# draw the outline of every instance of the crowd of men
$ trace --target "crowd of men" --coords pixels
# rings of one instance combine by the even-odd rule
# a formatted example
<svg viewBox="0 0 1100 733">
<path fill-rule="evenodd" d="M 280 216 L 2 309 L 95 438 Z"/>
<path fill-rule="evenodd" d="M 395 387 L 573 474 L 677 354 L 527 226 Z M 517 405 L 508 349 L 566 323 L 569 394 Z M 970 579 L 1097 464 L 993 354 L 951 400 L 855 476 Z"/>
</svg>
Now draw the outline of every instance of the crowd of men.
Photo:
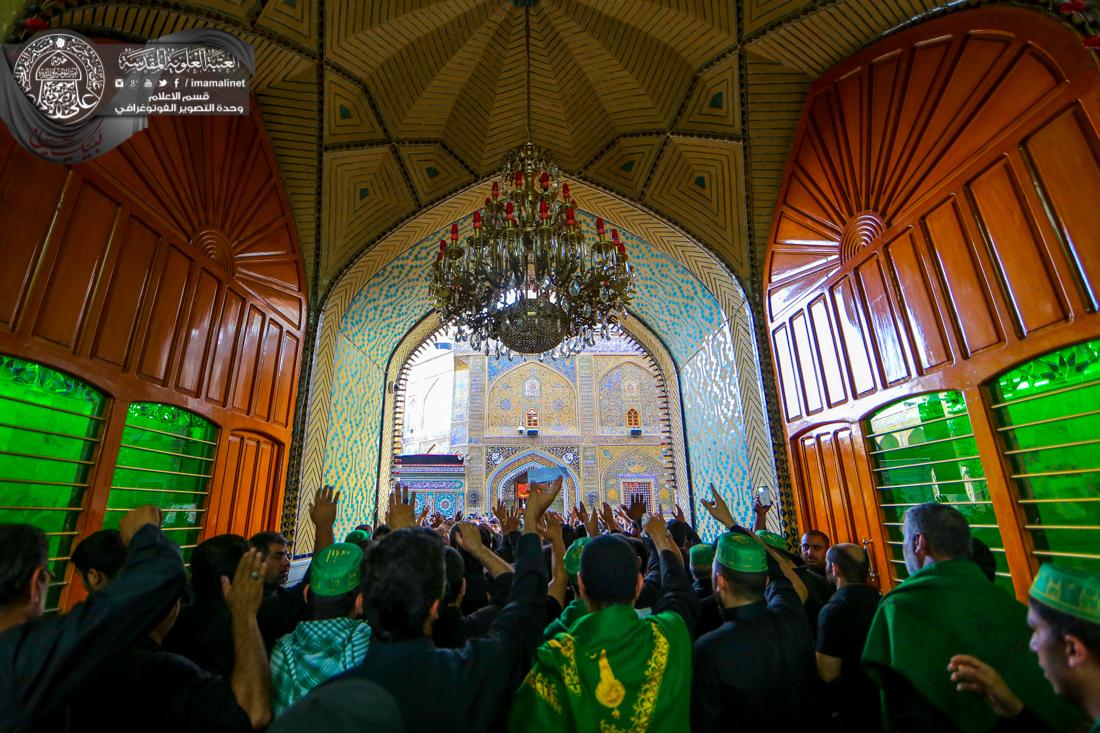
<svg viewBox="0 0 1100 733">
<path fill-rule="evenodd" d="M 144 506 L 127 513 L 119 527 L 83 539 L 70 556 L 89 596 L 63 614 L 43 614 L 50 578 L 46 536 L 31 525 L 0 525 L 0 731 L 360 731 L 852 731 L 1091 731 L 1100 733 L 1100 578 L 1070 567 L 1042 564 L 1025 607 L 974 561 L 981 553 L 959 511 L 937 502 L 912 506 L 905 515 L 902 543 L 909 577 L 883 598 L 869 580 L 870 563 L 864 549 L 810 530 L 796 549 L 765 527 L 768 508 L 759 506 L 753 529 L 740 527 L 715 489 L 703 506 L 727 531 L 703 542 L 678 508 L 669 520 L 637 501 L 617 509 L 577 506 L 566 518 L 550 510 L 561 481 L 533 486 L 523 507 L 497 507 L 494 516 L 452 520 L 414 510 L 414 498 L 401 488 L 391 497 L 384 525 L 361 526 L 337 543 L 333 535 L 340 494 L 320 489 L 309 512 L 315 533 L 314 554 L 303 580 L 289 587 L 290 546 L 280 533 L 215 536 L 194 547 L 187 571 L 178 548 L 161 532 L 159 509 Z"/>
</svg>

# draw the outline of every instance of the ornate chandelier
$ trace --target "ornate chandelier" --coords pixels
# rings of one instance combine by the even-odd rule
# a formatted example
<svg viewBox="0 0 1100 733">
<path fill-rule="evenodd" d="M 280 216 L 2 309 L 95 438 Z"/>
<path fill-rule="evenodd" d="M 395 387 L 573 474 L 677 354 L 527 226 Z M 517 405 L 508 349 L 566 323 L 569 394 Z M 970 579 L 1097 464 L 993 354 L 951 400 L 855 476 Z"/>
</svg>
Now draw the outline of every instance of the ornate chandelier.
<svg viewBox="0 0 1100 733">
<path fill-rule="evenodd" d="M 482 207 L 471 214 L 473 234 L 460 243 L 458 223 L 451 226 L 450 240 L 442 239 L 433 269 L 433 295 L 442 323 L 455 329 L 455 338 L 487 354 L 548 354 L 552 359 L 574 353 L 594 344 L 596 332 L 603 332 L 623 318 L 633 292 L 633 273 L 617 229 L 611 227 L 609 239 L 602 219 L 596 219 L 596 239 L 590 242 L 577 220 L 576 203 L 550 154 L 528 142 L 508 156 Z M 530 142 L 530 8 L 525 9 L 527 40 L 528 138 Z"/>
</svg>

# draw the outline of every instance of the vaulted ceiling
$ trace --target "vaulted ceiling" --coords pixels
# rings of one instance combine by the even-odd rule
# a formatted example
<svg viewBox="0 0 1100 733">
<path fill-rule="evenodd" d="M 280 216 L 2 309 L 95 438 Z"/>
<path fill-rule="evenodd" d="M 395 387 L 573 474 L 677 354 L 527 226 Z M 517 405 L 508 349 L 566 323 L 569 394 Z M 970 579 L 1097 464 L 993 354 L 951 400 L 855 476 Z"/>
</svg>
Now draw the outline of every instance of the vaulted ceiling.
<svg viewBox="0 0 1100 733">
<path fill-rule="evenodd" d="M 142 40 L 193 27 L 214 27 L 234 33 L 256 47 L 258 68 L 252 86 L 268 129 L 296 220 L 314 304 L 352 260 L 401 222 L 492 172 L 508 150 L 524 142 L 526 111 L 524 7 L 530 3 L 532 141 L 553 151 L 564 171 L 642 205 L 674 223 L 718 254 L 756 295 L 758 266 L 787 155 L 809 83 L 822 71 L 887 32 L 918 17 L 979 0 L 514 0 L 296 0 L 205 0 L 189 2 L 43 0 L 39 16 L 90 35 Z"/>
</svg>

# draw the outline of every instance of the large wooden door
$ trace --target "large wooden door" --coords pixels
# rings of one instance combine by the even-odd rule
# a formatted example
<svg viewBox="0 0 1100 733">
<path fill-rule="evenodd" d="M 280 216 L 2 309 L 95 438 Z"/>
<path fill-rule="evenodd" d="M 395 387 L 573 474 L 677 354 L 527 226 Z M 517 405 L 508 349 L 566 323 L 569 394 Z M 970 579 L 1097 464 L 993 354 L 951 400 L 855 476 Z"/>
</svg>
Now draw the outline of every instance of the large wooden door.
<svg viewBox="0 0 1100 733">
<path fill-rule="evenodd" d="M 211 510 L 201 531 L 207 535 L 231 528 L 277 528 L 306 318 L 303 265 L 290 211 L 259 111 L 246 117 L 154 118 L 147 129 L 103 157 L 74 167 L 51 164 L 30 156 L 1 128 L 0 132 L 0 354 L 76 376 L 110 399 L 89 477 L 78 482 L 83 491 L 79 526 L 66 531 L 66 546 L 56 550 L 59 563 L 74 543 L 122 510 L 109 502 L 117 463 L 124 466 L 156 451 L 122 444 L 134 402 L 183 409 L 215 425 L 211 457 L 188 459 L 180 474 L 206 480 L 192 495 L 210 499 L 192 515 Z M 224 475 L 237 443 L 253 446 L 255 479 L 246 488 L 210 479 Z M 153 484 L 120 479 L 113 488 L 144 492 L 151 502 L 169 501 L 175 494 Z M 141 465 L 125 476 L 163 476 L 166 469 Z M 14 499 L 9 477 L 0 469 L 0 498 Z M 0 441 L 0 456 L 18 453 L 11 438 Z"/>
<path fill-rule="evenodd" d="M 1039 10 L 989 8 L 957 13 L 913 27 L 871 47 L 826 73 L 811 89 L 777 205 L 766 262 L 765 298 L 775 367 L 798 487 L 800 520 L 810 524 L 829 523 L 837 540 L 858 541 L 863 532 L 885 536 L 875 493 L 884 469 L 873 470 L 860 434 L 864 419 L 910 395 L 955 390 L 964 396 L 985 476 L 1017 592 L 1025 592 L 1036 562 L 1019 524 L 1023 521 L 1001 454 L 1003 448 L 983 396 L 986 383 L 1007 368 L 1057 348 L 1100 335 L 1097 294 L 1100 290 L 1100 146 L 1100 81 L 1095 60 L 1074 32 Z M 872 482 L 855 484 L 845 475 L 847 510 L 824 468 L 829 459 Z M 853 441 L 843 460 L 830 459 L 840 439 Z M 968 473 L 954 481 L 969 487 L 976 480 Z M 861 523 L 861 515 L 874 519 L 878 531 Z"/>
</svg>

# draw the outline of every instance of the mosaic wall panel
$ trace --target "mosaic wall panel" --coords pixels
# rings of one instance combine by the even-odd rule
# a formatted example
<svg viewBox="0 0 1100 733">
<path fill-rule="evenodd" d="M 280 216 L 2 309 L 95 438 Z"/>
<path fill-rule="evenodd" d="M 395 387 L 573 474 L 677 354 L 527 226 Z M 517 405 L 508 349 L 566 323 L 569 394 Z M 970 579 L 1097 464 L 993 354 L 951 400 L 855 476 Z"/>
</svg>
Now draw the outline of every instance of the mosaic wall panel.
<svg viewBox="0 0 1100 733">
<path fill-rule="evenodd" d="M 504 373 L 491 383 L 486 404 L 488 433 L 494 435 L 515 434 L 518 426 L 524 425 L 528 409 L 534 409 L 538 412 L 540 434 L 576 434 L 578 430 L 577 415 L 577 399 L 575 387 L 558 372 L 541 363 L 522 363 L 518 366 Z M 491 366 L 494 360 L 490 358 L 488 362 Z"/>
<path fill-rule="evenodd" d="M 677 285 L 694 277 L 719 304 L 723 320 L 737 320 L 734 335 L 753 470 L 767 477 L 768 486 L 777 485 L 767 413 L 759 397 L 761 374 L 753 331 L 739 327 L 748 310 L 743 289 L 726 267 L 714 255 L 682 231 L 619 196 L 576 179 L 569 180 L 577 198 L 593 211 L 628 233 L 627 240 L 636 265 L 644 271 L 648 252 L 635 248 L 635 232 L 658 260 L 664 257 L 675 264 L 664 282 Z M 451 220 L 468 214 L 488 193 L 488 183 L 479 183 L 423 210 L 363 253 L 333 285 L 322 306 L 304 406 L 305 426 L 302 437 L 299 486 L 309 487 L 320 483 L 332 426 L 328 423 L 335 392 L 346 387 L 335 384 L 335 363 L 345 315 L 360 299 L 363 290 L 375 276 L 422 240 L 438 242 L 438 232 L 448 230 Z M 666 298 L 652 272 L 639 272 L 645 298 L 637 299 L 635 313 L 658 336 L 660 348 L 675 348 L 675 363 L 692 355 L 675 336 L 685 326 L 673 317 L 661 318 L 661 308 L 678 298 Z M 472 421 L 469 427 L 471 449 L 480 439 L 483 428 Z M 298 503 L 300 513 L 309 502 L 303 491 Z M 296 518 L 290 517 L 284 521 L 293 531 Z M 666 378 L 675 383 L 676 375 L 665 369 Z M 294 482 L 289 482 L 288 493 L 297 494 Z M 310 533 L 307 521 L 302 528 L 303 538 Z M 312 538 L 295 546 L 308 549 Z M 390 313 L 376 312 L 378 318 L 386 320 Z M 681 460 L 676 467 L 678 477 L 684 468 Z M 676 449 L 681 436 L 673 434 Z M 687 486 L 687 480 L 679 480 L 679 486 Z M 678 421 L 680 411 L 672 410 Z"/>
<path fill-rule="evenodd" d="M 372 519 L 376 498 L 376 479 L 379 462 L 379 422 L 384 392 L 384 371 L 350 341 L 342 338 L 336 361 L 336 383 L 350 386 L 334 395 L 330 417 L 331 428 L 325 458 L 323 484 L 336 486 L 341 492 L 341 505 L 334 530 L 337 537 L 342 537 L 358 524 Z"/>
<path fill-rule="evenodd" d="M 397 433 L 403 420 L 403 415 L 399 416 L 396 406 L 396 393 L 391 389 L 386 389 L 383 403 L 381 436 L 386 436 L 380 442 L 381 448 L 378 470 L 378 486 L 387 487 L 391 485 L 390 471 L 395 452 L 400 450 L 396 440 Z M 386 379 L 387 386 L 396 383 L 404 366 L 421 347 L 428 338 L 439 329 L 440 324 L 434 313 L 422 320 L 406 334 L 390 357 Z M 379 492 L 376 498 L 378 516 L 384 516 L 387 499 L 386 492 Z"/>
<path fill-rule="evenodd" d="M 748 474 L 748 452 L 740 400 L 737 363 L 747 360 L 741 344 L 735 351 L 721 306 L 709 289 L 668 253 L 621 229 L 637 274 L 637 293 L 631 313 L 662 339 L 680 370 L 680 387 L 684 402 L 685 427 L 691 460 L 689 470 L 697 503 L 710 480 L 720 486 L 737 513 L 747 509 L 738 500 L 740 490 L 751 483 Z M 443 228 L 394 258 L 371 278 L 346 309 L 340 328 L 342 336 L 333 375 L 323 469 L 324 482 L 343 486 L 352 500 L 339 520 L 353 526 L 378 502 L 379 455 L 378 450 L 384 387 L 384 366 L 402 338 L 430 311 L 427 286 L 431 258 Z M 481 443 L 484 427 L 476 423 L 478 414 L 485 414 L 474 398 L 480 380 L 483 389 L 488 369 L 484 356 L 472 355 L 470 377 L 471 402 L 468 431 L 469 450 Z M 466 495 L 466 505 L 486 507 L 487 496 Z M 583 211 L 579 218 L 588 231 L 594 231 L 594 217 Z M 749 360 L 756 358 L 749 332 Z M 466 235 L 467 220 L 460 222 L 460 236 Z M 758 375 L 758 367 L 753 363 L 750 376 Z"/>
<path fill-rule="evenodd" d="M 514 367 L 527 363 L 540 364 L 560 373 L 569 383 L 576 383 L 576 360 L 574 356 L 563 359 L 539 361 L 529 357 L 515 356 L 510 359 L 502 357 L 498 359 L 494 357 L 487 360 L 488 378 L 491 383 Z"/>
<path fill-rule="evenodd" d="M 590 395 L 594 394 L 593 356 L 586 354 L 577 356 L 577 381 L 578 389 L 581 395 Z M 595 421 L 595 409 L 594 400 L 582 398 L 579 405 L 580 415 L 580 428 L 582 433 L 588 435 L 596 432 Z"/>
<path fill-rule="evenodd" d="M 467 420 L 467 406 L 469 395 L 469 368 L 465 366 L 461 359 L 456 359 L 455 367 L 453 400 L 452 407 L 452 422 L 460 422 Z"/>
<path fill-rule="evenodd" d="M 667 510 L 671 510 L 672 500 L 666 487 L 666 481 L 670 478 L 666 469 L 661 460 L 661 449 L 658 445 L 636 448 L 616 448 L 604 447 L 600 449 L 601 461 L 605 466 L 602 470 L 602 498 L 613 504 L 623 502 L 622 485 L 623 481 L 642 482 L 651 482 L 662 504 Z"/>
<path fill-rule="evenodd" d="M 466 462 L 466 473 L 467 489 L 465 497 L 467 513 L 482 513 L 488 510 L 488 502 L 487 492 L 480 488 L 485 485 L 485 449 L 480 446 L 470 446 L 469 451 L 469 456 Z"/>
<path fill-rule="evenodd" d="M 596 504 L 599 498 L 599 471 L 598 452 L 596 447 L 584 447 L 582 451 L 582 478 L 584 499 L 586 506 L 590 508 Z"/>
<path fill-rule="evenodd" d="M 694 514 L 700 535 L 711 540 L 721 528 L 698 503 L 707 496 L 708 486 L 712 483 L 723 496 L 735 517 L 743 524 L 749 522 L 751 513 L 751 479 L 749 471 L 749 455 L 739 394 L 734 347 L 729 329 L 725 325 L 706 338 L 693 358 L 681 367 L 681 386 L 685 417 L 685 430 L 691 462 L 689 468 L 694 489 Z"/>
<path fill-rule="evenodd" d="M 539 466 L 565 468 L 568 474 L 560 493 L 552 506 L 561 513 L 566 505 L 575 503 L 581 481 L 577 473 L 580 457 L 579 448 L 575 446 L 556 446 L 536 449 L 504 450 L 488 450 L 489 460 L 495 463 L 486 480 L 487 490 L 493 502 L 498 498 L 506 503 L 514 501 L 514 486 L 512 479 L 521 472 Z M 506 459 L 501 457 L 506 454 L 510 456 Z"/>
<path fill-rule="evenodd" d="M 431 514 L 437 512 L 450 519 L 454 519 L 455 514 L 466 506 L 464 494 L 460 491 L 417 491 L 415 504 L 417 516 L 426 506 Z"/>
<path fill-rule="evenodd" d="M 639 360 L 599 356 L 596 361 L 597 370 L 600 374 L 596 396 L 598 407 L 598 433 L 606 435 L 627 435 L 629 431 L 626 420 L 628 410 L 633 409 L 638 412 L 643 433 L 648 435 L 659 434 L 661 427 L 660 404 L 657 392 L 657 381 L 648 367 Z"/>
</svg>

